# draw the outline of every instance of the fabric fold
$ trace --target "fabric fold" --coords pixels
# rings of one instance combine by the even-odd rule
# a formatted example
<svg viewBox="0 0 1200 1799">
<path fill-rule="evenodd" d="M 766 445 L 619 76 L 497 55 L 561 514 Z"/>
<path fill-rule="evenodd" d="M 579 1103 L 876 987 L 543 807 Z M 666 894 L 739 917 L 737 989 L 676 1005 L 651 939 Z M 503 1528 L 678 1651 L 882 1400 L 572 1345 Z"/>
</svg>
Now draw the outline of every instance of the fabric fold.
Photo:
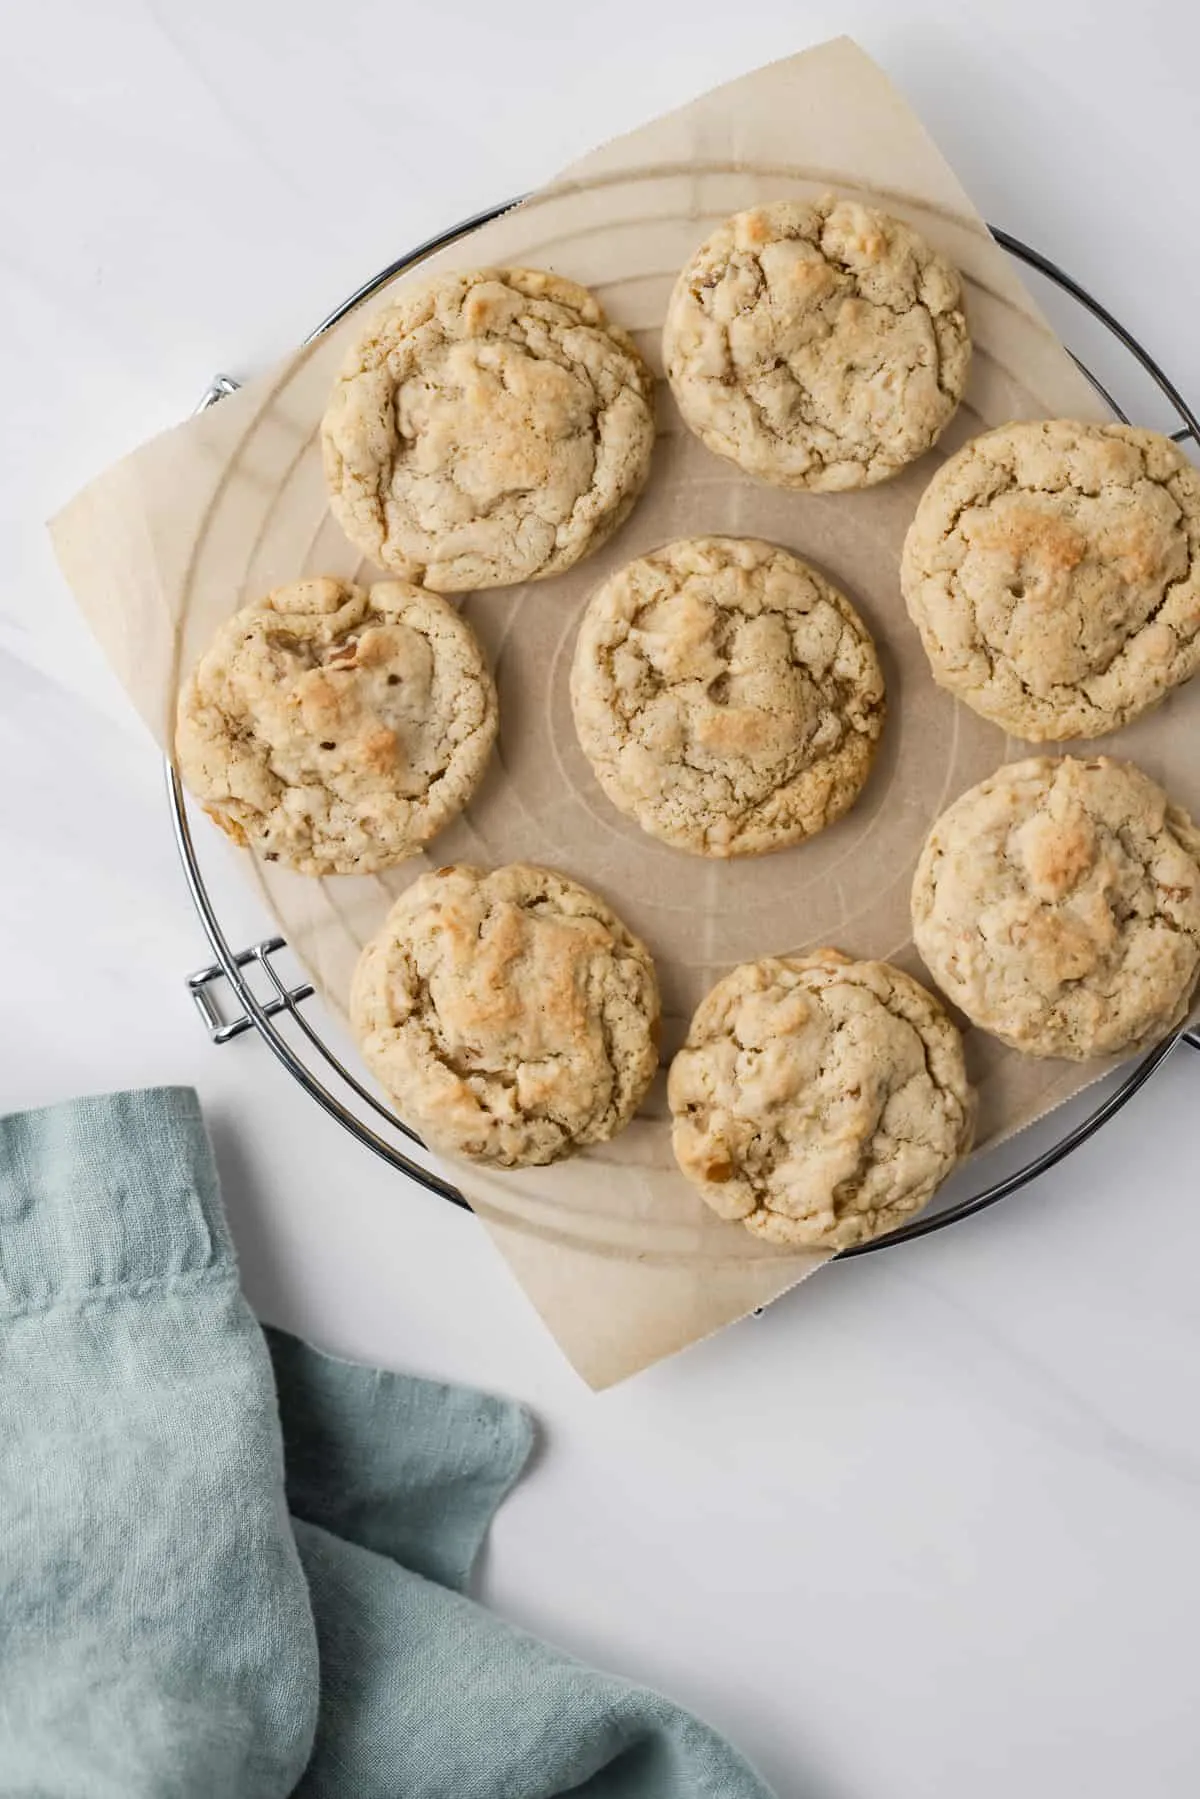
<svg viewBox="0 0 1200 1799">
<path fill-rule="evenodd" d="M 525 1464 L 533 1436 L 528 1414 L 509 1401 L 340 1361 L 273 1329 L 268 1343 L 241 1295 L 209 1144 L 194 1093 L 163 1089 L 92 1098 L 0 1121 L 0 1791 L 30 1799 L 446 1799 L 771 1799 L 751 1769 L 718 1735 L 660 1696 L 587 1668 L 490 1614 L 460 1593 L 494 1510 Z"/>
<path fill-rule="evenodd" d="M 0 1119 L 0 1311 L 18 1311 L 154 1282 L 198 1278 L 233 1265 L 233 1252 L 219 1196 L 217 1175 L 196 1093 L 188 1088 L 160 1088 L 91 1096 Z"/>
<path fill-rule="evenodd" d="M 523 1469 L 533 1443 L 533 1422 L 521 1406 L 487 1394 L 356 1364 L 317 1350 L 281 1330 L 267 1327 L 265 1333 L 274 1365 L 285 1447 L 287 1499 L 292 1515 L 454 1589 L 464 1587 L 493 1514 Z"/>
<path fill-rule="evenodd" d="M 82 1100 L 0 1122 L 0 1790 L 33 1799 L 270 1799 L 291 1792 L 310 1756 L 317 1715 L 318 1665 L 309 1594 L 283 1501 L 282 1450 L 271 1367 L 262 1335 L 239 1290 L 210 1149 L 194 1093 L 165 1089 Z"/>
<path fill-rule="evenodd" d="M 462 1597 L 312 1525 L 297 1522 L 296 1532 L 317 1619 L 322 1671 L 321 1715 L 313 1757 L 296 1799 L 509 1799 L 765 1799 L 772 1795 L 741 1756 L 714 1731 L 665 1698 L 573 1660 Z"/>
</svg>

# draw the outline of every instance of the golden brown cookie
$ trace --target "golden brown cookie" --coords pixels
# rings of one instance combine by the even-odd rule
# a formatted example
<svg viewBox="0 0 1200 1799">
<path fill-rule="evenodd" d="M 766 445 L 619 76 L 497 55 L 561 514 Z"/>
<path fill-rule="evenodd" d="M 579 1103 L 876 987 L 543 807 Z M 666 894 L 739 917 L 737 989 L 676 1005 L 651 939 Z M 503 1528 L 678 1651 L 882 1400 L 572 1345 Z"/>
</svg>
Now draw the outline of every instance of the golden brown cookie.
<svg viewBox="0 0 1200 1799">
<path fill-rule="evenodd" d="M 884 718 L 884 685 L 871 636 L 849 601 L 821 575 L 784 549 L 756 540 L 709 537 L 677 541 L 620 569 L 594 594 L 582 621 L 571 675 L 571 696 L 579 739 L 608 798 L 652 834 L 682 849 L 718 857 L 760 853 L 801 841 L 842 815 L 853 803 L 869 771 Z"/>
<path fill-rule="evenodd" d="M 616 1135 L 632 1118 L 657 1069 L 660 1004 L 654 966 L 645 947 L 600 899 L 569 879 L 545 869 L 513 864 L 490 872 L 458 865 L 424 875 L 406 890 L 360 958 L 352 990 L 351 1015 L 363 1057 L 402 1114 L 436 1148 L 502 1167 L 551 1163 Z"/>
<path fill-rule="evenodd" d="M 530 581 L 559 573 L 600 546 L 625 518 L 647 478 L 654 441 L 653 378 L 629 336 L 611 324 L 589 291 L 557 275 L 526 269 L 486 269 L 442 276 L 404 292 L 367 322 L 345 361 L 322 424 L 324 465 L 333 513 L 353 545 L 389 571 L 438 591 L 457 591 Z"/>
<path fill-rule="evenodd" d="M 906 539 L 902 561 L 903 592 L 938 683 L 1019 739 L 1049 741 L 1100 735 L 1127 723 L 1200 669 L 1200 474 L 1171 440 L 1149 430 L 1057 420 L 1013 423 L 974 439 L 940 468 L 925 491 Z"/>
<path fill-rule="evenodd" d="M 935 824 L 919 859 L 912 895 L 914 942 L 937 983 L 974 1023 L 1028 1054 L 1078 1059 L 1131 1052 L 1159 1040 L 1184 1020 L 1200 974 L 1200 832 L 1149 777 L 1132 765 L 1102 757 L 1086 760 L 1037 758 L 1006 766 L 956 800 Z"/>
<path fill-rule="evenodd" d="M 484 770 L 498 729 L 496 692 L 475 634 L 447 601 L 402 582 L 380 582 L 368 591 L 336 578 L 316 578 L 285 585 L 239 611 L 223 626 L 182 689 L 177 714 L 176 747 L 181 779 L 228 834 L 265 857 L 313 875 L 374 872 L 405 860 L 443 828 L 465 805 Z"/>
<path fill-rule="evenodd" d="M 693 1018 L 685 1046 L 672 1063 L 668 1085 L 676 1160 L 713 1210 L 777 1245 L 836 1250 L 863 1242 L 899 1226 L 922 1208 L 968 1147 L 974 1123 L 974 1096 L 968 1083 L 959 1033 L 933 996 L 907 974 L 885 962 L 856 962 L 829 948 L 803 958 L 767 958 L 737 967 L 710 991 Z"/>
<path fill-rule="evenodd" d="M 664 361 L 674 396 L 687 425 L 711 449 L 763 480 L 787 487 L 832 491 L 860 488 L 887 479 L 930 448 L 951 419 L 965 389 L 970 353 L 960 276 L 909 225 L 858 202 L 827 197 L 816 204 L 780 201 L 737 214 L 714 232 L 685 265 L 670 299 L 664 333 Z"/>
</svg>

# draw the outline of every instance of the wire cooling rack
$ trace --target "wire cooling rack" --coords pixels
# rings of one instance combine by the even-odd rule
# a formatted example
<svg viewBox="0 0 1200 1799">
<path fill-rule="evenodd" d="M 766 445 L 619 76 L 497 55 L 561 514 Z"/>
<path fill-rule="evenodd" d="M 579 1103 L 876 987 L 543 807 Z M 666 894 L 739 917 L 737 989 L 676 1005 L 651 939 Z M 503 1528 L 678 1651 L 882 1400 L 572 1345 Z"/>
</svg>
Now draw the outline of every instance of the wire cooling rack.
<svg viewBox="0 0 1200 1799">
<path fill-rule="evenodd" d="M 435 1169 L 417 1158 L 425 1153 L 419 1136 L 361 1083 L 333 1048 L 327 1023 L 316 1021 L 313 986 L 287 977 L 274 960 L 288 948 L 283 938 L 274 935 L 235 950 L 225 932 L 193 837 L 188 804 L 173 760 L 167 762 L 167 786 L 173 829 L 187 885 L 215 960 L 187 977 L 187 984 L 211 1042 L 221 1046 L 253 1029 L 307 1094 L 360 1143 L 431 1193 L 468 1210 L 464 1196 Z M 896 1246 L 945 1228 L 990 1206 L 1046 1173 L 1088 1140 L 1131 1100 L 1182 1041 L 1200 1051 L 1200 1029 L 1179 1032 L 1143 1056 L 1086 1114 L 1045 1149 L 975 1193 L 928 1212 L 905 1227 L 841 1253 L 841 1259 Z M 1101 328 L 1100 340 L 1123 351 L 1171 410 L 1174 440 L 1200 446 L 1200 422 L 1165 373 L 1133 334 L 1086 289 L 1050 259 L 994 225 L 991 235 L 1017 261 L 1041 275 L 1074 306 L 1074 317 Z M 509 202 L 488 209 L 420 245 L 381 270 L 329 314 L 304 341 L 312 342 L 395 277 L 508 210 Z M 1120 421 L 1130 420 L 1089 360 L 1072 352 L 1074 360 Z M 196 411 L 217 403 L 239 386 L 230 376 L 218 375 L 203 394 Z M 226 1013 L 217 994 L 232 995 L 235 1009 Z"/>
</svg>

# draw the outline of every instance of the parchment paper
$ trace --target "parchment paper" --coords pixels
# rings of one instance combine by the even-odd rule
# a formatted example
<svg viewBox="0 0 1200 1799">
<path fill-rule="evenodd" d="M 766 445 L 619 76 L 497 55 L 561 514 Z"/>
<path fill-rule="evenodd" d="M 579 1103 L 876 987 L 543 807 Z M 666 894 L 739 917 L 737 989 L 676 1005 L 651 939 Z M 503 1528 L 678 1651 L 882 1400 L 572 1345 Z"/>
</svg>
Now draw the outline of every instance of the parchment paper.
<svg viewBox="0 0 1200 1799">
<path fill-rule="evenodd" d="M 909 941 L 908 892 L 925 830 L 948 801 L 1022 749 L 935 688 L 897 588 L 897 553 L 935 456 L 893 482 L 858 495 L 802 496 L 758 485 L 704 450 L 682 427 L 664 383 L 659 384 L 659 441 L 648 493 L 607 549 L 555 581 L 467 597 L 463 607 L 494 660 L 501 701 L 500 751 L 471 811 L 430 846 L 432 862 L 533 860 L 563 869 L 605 895 L 655 952 L 665 996 L 665 1057 L 679 1045 L 691 1010 L 719 974 L 741 959 L 830 943 L 922 972 Z M 574 739 L 566 678 L 578 616 L 590 592 L 618 564 L 678 535 L 708 532 L 762 535 L 816 562 L 855 600 L 880 644 L 890 713 L 877 766 L 856 808 L 812 842 L 774 856 L 716 865 L 657 844 L 605 802 Z M 429 260 L 422 270 L 520 262 L 559 271 L 591 286 L 660 372 L 659 329 L 676 271 L 717 220 L 753 202 L 829 191 L 864 196 L 909 219 L 964 271 L 975 352 L 969 395 L 940 450 L 948 452 L 982 429 L 1018 416 L 1108 416 L 1055 338 L 933 143 L 879 69 L 845 39 L 745 76 L 586 157 L 523 205 Z M 167 745 L 178 679 L 233 608 L 305 572 L 373 578 L 327 515 L 316 432 L 355 317 L 273 371 L 127 458 L 73 501 L 51 527 L 61 563 L 85 613 L 151 730 Z M 607 1386 L 776 1297 L 827 1259 L 772 1250 L 711 1215 L 673 1168 L 661 1077 L 642 1114 L 616 1143 L 554 1168 L 507 1174 L 458 1165 L 452 1171 L 570 1360 L 593 1387 Z M 245 864 L 328 1003 L 343 1014 L 353 965 L 396 894 L 430 863 L 423 856 L 382 878 L 305 879 L 246 858 Z M 1104 1066 L 1026 1060 L 971 1031 L 967 1053 L 981 1091 L 980 1146 L 1023 1126 L 1104 1072 Z M 1200 812 L 1200 684 L 1107 744 L 1140 763 L 1193 812 Z M 396 1204 L 417 1203 L 397 1177 Z"/>
</svg>

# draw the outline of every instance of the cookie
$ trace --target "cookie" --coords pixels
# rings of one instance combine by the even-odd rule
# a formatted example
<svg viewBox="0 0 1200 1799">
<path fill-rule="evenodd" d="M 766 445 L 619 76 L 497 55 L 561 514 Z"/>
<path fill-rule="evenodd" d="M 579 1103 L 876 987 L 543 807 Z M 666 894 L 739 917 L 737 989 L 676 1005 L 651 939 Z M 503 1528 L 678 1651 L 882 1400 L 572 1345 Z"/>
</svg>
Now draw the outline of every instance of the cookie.
<svg viewBox="0 0 1200 1799">
<path fill-rule="evenodd" d="M 757 540 L 705 537 L 675 542 L 618 570 L 592 597 L 580 627 L 571 676 L 571 696 L 579 740 L 607 797 L 651 834 L 682 849 L 717 857 L 762 853 L 802 840 L 843 814 L 854 801 L 870 768 L 885 714 L 883 680 L 871 637 L 849 601 L 817 572 L 783 549 Z"/>
<path fill-rule="evenodd" d="M 551 1163 L 618 1134 L 630 1121 L 657 1070 L 660 1003 L 654 966 L 646 948 L 599 898 L 562 875 L 523 864 L 489 872 L 460 865 L 422 875 L 402 896 L 358 962 L 350 1003 L 353 1024 L 365 1062 L 396 1102 L 399 1113 L 436 1148 L 504 1168 Z"/>
<path fill-rule="evenodd" d="M 1087 760 L 1034 758 L 1007 766 L 961 796 L 937 821 L 920 855 L 911 897 L 915 945 L 939 986 L 974 1023 L 1026 1054 L 1077 1059 L 1127 1053 L 1153 1044 L 1183 1021 L 1200 974 L 1200 829 L 1137 767 L 1102 757 Z"/>
<path fill-rule="evenodd" d="M 706 996 L 693 1018 L 685 1046 L 672 1062 L 668 1086 L 676 1160 L 713 1210 L 772 1243 L 798 1248 L 838 1250 L 866 1241 L 904 1223 L 922 1208 L 968 1147 L 974 1124 L 974 1096 L 967 1080 L 960 1034 L 934 997 L 912 978 L 884 961 L 852 961 L 834 949 L 799 958 L 768 958 L 736 967 Z"/>
<path fill-rule="evenodd" d="M 306 874 L 369 873 L 401 863 L 462 810 L 483 773 L 498 729 L 496 692 L 475 634 L 447 601 L 404 582 L 381 582 L 368 591 L 337 578 L 314 578 L 281 587 L 235 614 L 220 630 L 180 692 L 175 745 L 181 778 L 210 814 L 236 841 Z"/>
<path fill-rule="evenodd" d="M 1200 668 L 1200 474 L 1170 439 L 1149 430 L 1057 420 L 1013 423 L 971 441 L 939 469 L 922 498 L 903 547 L 901 579 L 908 610 L 920 633 L 936 681 L 1017 738 L 1038 742 L 1090 737 L 1116 729 L 1156 703 Z"/>
<path fill-rule="evenodd" d="M 321 425 L 324 465 L 332 512 L 352 544 L 386 570 L 441 592 L 526 582 L 560 573 L 600 546 L 626 517 L 647 477 L 654 440 L 653 379 L 630 337 L 612 325 L 589 291 L 557 275 L 525 269 L 488 269 L 444 276 L 408 291 L 370 319 L 350 351 Z"/>
<path fill-rule="evenodd" d="M 816 204 L 782 201 L 741 212 L 721 225 L 695 253 L 679 277 L 668 307 L 663 342 L 666 371 L 684 422 L 708 447 L 752 475 L 780 486 L 825 491 L 855 490 L 889 478 L 931 447 L 949 422 L 965 390 L 970 352 L 960 276 L 910 226 L 860 203 L 827 197 Z"/>
</svg>

